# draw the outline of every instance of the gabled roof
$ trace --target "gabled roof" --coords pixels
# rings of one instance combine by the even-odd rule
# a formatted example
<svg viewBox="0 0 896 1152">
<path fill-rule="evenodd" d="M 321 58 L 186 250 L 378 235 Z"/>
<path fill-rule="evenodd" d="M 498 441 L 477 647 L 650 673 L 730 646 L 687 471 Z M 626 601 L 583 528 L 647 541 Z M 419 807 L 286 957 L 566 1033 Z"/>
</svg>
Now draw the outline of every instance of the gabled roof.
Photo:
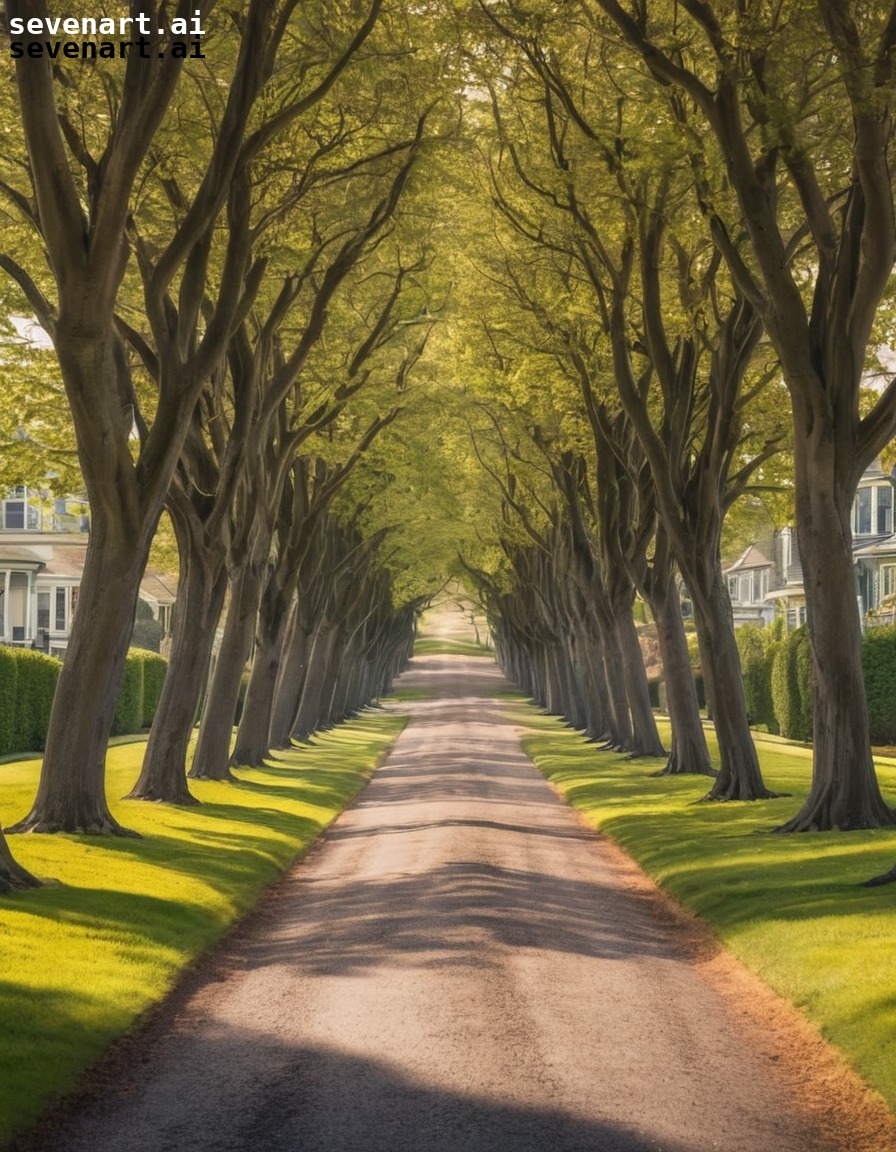
<svg viewBox="0 0 896 1152">
<path fill-rule="evenodd" d="M 147 570 L 141 582 L 140 593 L 162 604 L 173 603 L 176 598 L 176 581 L 171 579 L 156 572 Z"/>
<path fill-rule="evenodd" d="M 724 575 L 732 574 L 743 570 L 758 569 L 772 566 L 772 562 L 754 545 L 750 545 L 738 559 L 731 565 L 723 570 Z"/>
</svg>

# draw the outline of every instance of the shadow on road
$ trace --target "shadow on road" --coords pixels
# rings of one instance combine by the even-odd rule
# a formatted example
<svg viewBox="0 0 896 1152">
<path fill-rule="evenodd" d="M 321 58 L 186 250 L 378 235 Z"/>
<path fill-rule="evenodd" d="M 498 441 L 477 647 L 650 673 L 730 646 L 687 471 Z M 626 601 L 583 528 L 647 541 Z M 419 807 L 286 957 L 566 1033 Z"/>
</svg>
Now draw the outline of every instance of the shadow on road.
<svg viewBox="0 0 896 1152">
<path fill-rule="evenodd" d="M 340 975 L 394 964 L 427 967 L 447 964 L 480 967 L 494 945 L 573 954 L 596 959 L 629 959 L 638 955 L 665 958 L 681 957 L 681 943 L 673 926 L 656 918 L 653 904 L 650 917 L 641 915 L 639 893 L 631 892 L 632 916 L 622 921 L 609 904 L 619 893 L 599 881 L 572 881 L 537 872 L 492 865 L 484 862 L 447 862 L 422 876 L 416 875 L 361 881 L 347 891 L 345 886 L 332 887 L 325 881 L 306 881 L 298 924 L 280 908 L 268 933 L 260 923 L 243 955 L 246 967 L 286 963 L 313 976 Z M 302 950 L 295 949 L 295 930 L 300 928 Z"/>
<path fill-rule="evenodd" d="M 683 1145 L 613 1122 L 594 1122 L 559 1111 L 496 1101 L 415 1082 L 385 1063 L 319 1047 L 276 1046 L 252 1033 L 226 1032 L 218 1036 L 212 1051 L 205 1045 L 203 1066 L 180 1069 L 189 1084 L 188 1090 L 144 1098 L 141 1093 L 142 1067 L 134 1069 L 76 1117 L 58 1116 L 10 1146 L 8 1152 L 168 1152 L 363 1152 L 710 1152 L 705 1144 Z M 118 1095 L 129 1101 L 128 1121 L 119 1121 L 115 1105 Z M 265 1092 L 256 1091 L 260 1077 L 265 1077 Z M 103 1116 L 98 1118 L 93 1109 L 102 1104 Z"/>
</svg>

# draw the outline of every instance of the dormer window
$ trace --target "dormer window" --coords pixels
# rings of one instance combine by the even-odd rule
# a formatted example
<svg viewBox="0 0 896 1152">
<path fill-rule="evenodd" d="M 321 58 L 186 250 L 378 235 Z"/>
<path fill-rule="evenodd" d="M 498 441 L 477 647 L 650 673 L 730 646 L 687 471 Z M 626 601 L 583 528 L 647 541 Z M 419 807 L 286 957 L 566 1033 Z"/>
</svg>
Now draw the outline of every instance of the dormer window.
<svg viewBox="0 0 896 1152">
<path fill-rule="evenodd" d="M 24 486 L 20 485 L 13 488 L 2 502 L 2 527 L 7 530 L 24 530 L 35 531 L 40 529 L 40 506 L 30 499 L 28 489 Z"/>
<path fill-rule="evenodd" d="M 893 532 L 893 489 L 891 483 L 887 483 L 859 488 L 854 502 L 852 527 L 854 536 L 889 535 Z"/>
</svg>

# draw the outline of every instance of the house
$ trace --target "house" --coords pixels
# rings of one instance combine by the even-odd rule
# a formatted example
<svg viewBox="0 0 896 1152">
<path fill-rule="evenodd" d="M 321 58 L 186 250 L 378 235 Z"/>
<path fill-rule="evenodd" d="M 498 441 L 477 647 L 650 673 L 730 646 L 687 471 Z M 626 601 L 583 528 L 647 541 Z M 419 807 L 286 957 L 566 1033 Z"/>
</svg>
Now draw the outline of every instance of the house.
<svg viewBox="0 0 896 1152">
<path fill-rule="evenodd" d="M 86 555 L 90 512 L 83 496 L 52 497 L 42 490 L 20 485 L 0 501 L 0 643 L 38 648 L 62 659 L 68 645 Z M 176 590 L 169 581 L 155 572 L 147 572 L 139 593 L 163 628 L 163 637 L 170 635 Z"/>
<path fill-rule="evenodd" d="M 766 595 L 766 600 L 773 608 L 773 617 L 783 617 L 788 632 L 806 623 L 806 602 L 802 569 L 795 530 L 789 525 L 776 534 L 775 547 L 775 578 Z"/>
<path fill-rule="evenodd" d="M 896 622 L 896 534 L 894 530 L 894 475 L 884 470 L 877 459 L 864 473 L 857 488 L 852 515 L 853 549 L 855 560 L 857 609 L 864 619 L 871 612 L 870 622 Z M 772 546 L 766 551 L 753 544 L 730 568 L 725 570 L 736 625 L 747 622 L 769 622 L 776 614 L 784 617 L 788 631 L 806 622 L 806 604 L 802 570 L 795 531 L 787 526 L 776 534 Z M 880 606 L 889 596 L 894 598 L 888 620 L 881 617 Z M 765 559 L 768 551 L 773 559 Z"/>
<path fill-rule="evenodd" d="M 768 593 L 777 580 L 774 559 L 769 559 L 757 544 L 752 544 L 745 551 L 730 567 L 724 569 L 723 574 L 726 580 L 733 613 L 735 626 L 749 623 L 763 625 L 771 622 L 774 617 L 774 605 L 768 599 Z"/>
</svg>

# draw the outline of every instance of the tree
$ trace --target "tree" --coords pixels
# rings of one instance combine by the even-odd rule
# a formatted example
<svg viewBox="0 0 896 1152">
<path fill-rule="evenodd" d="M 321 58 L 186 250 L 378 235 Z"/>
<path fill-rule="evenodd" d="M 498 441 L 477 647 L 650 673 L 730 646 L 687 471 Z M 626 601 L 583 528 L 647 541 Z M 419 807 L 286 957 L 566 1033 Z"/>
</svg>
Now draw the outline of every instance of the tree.
<svg viewBox="0 0 896 1152">
<path fill-rule="evenodd" d="M 707 799 L 756 799 L 768 796 L 750 734 L 727 590 L 721 574 L 720 540 L 725 510 L 781 443 L 778 434 L 759 444 L 744 411 L 774 376 L 764 364 L 750 377 L 762 328 L 756 311 L 737 290 L 723 283 L 718 260 L 707 254 L 707 238 L 691 226 L 680 206 L 692 178 L 686 157 L 675 166 L 661 150 L 658 157 L 631 141 L 649 130 L 638 102 L 608 90 L 610 66 L 597 55 L 578 59 L 583 46 L 542 22 L 504 24 L 489 10 L 490 20 L 518 51 L 516 66 L 492 91 L 501 147 L 494 178 L 501 211 L 555 276 L 552 294 L 532 278 L 530 305 L 561 340 L 582 384 L 584 401 L 599 441 L 602 437 L 600 408 L 615 391 L 649 465 L 662 527 L 692 596 L 723 763 Z M 501 106 L 527 97 L 512 125 Z M 598 461 L 612 459 L 612 453 L 598 451 Z M 539 108 L 540 126 L 527 110 Z M 665 256 L 667 239 L 675 256 Z"/>
<path fill-rule="evenodd" d="M 0 830 L 0 896 L 14 890 L 39 887 L 40 881 L 15 861 L 9 849 L 7 840 Z"/>
<path fill-rule="evenodd" d="M 896 431 L 896 382 L 889 383 L 869 413 L 860 415 L 860 391 L 878 311 L 890 282 L 896 251 L 896 214 L 891 173 L 896 5 L 863 6 L 848 0 L 817 0 L 816 4 L 741 5 L 736 12 L 716 3 L 691 0 L 660 10 L 650 19 L 645 5 L 598 0 L 583 9 L 594 33 L 605 38 L 615 29 L 660 86 L 659 101 L 673 94 L 700 115 L 687 142 L 706 171 L 720 158 L 737 201 L 738 219 L 726 210 L 725 200 L 707 191 L 703 204 L 715 238 L 745 299 L 758 312 L 775 347 L 789 393 L 793 420 L 796 522 L 805 585 L 814 678 L 813 781 L 805 806 L 781 831 L 867 828 L 896 823 L 896 815 L 880 795 L 871 755 L 861 661 L 861 627 L 856 605 L 849 518 L 859 478 Z M 743 226 L 749 235 L 750 255 L 746 259 L 732 240 Z"/>
<path fill-rule="evenodd" d="M 296 1 L 250 0 L 234 15 L 240 39 L 232 63 L 227 52 L 226 99 L 196 102 L 197 117 L 207 119 L 207 149 L 192 196 L 174 209 L 175 226 L 163 236 L 152 231 L 157 202 L 140 199 L 140 181 L 172 101 L 184 62 L 165 50 L 156 33 L 165 5 L 148 4 L 151 63 L 131 54 L 118 72 L 80 76 L 66 87 L 66 73 L 45 58 L 19 60 L 16 70 L 22 137 L 27 150 L 26 179 L 11 177 L 0 188 L 38 237 L 49 259 L 52 283 L 43 288 L 36 260 L 30 268 L 8 254 L 0 256 L 0 266 L 17 281 L 55 346 L 72 416 L 92 517 L 92 531 L 67 658 L 59 680 L 38 793 L 32 811 L 15 826 L 20 831 L 124 832 L 108 811 L 103 788 L 105 752 L 141 578 L 153 534 L 199 396 L 231 332 L 256 291 L 260 266 L 249 267 L 238 243 L 227 244 L 213 315 L 198 328 L 217 221 L 226 205 L 234 206 L 234 177 L 281 127 L 325 94 L 371 30 L 380 9 L 376 0 L 343 49 L 306 62 L 299 72 L 308 87 L 282 101 L 262 124 L 250 122 L 253 110 L 271 74 Z M 133 245 L 139 252 L 144 278 L 144 300 L 160 359 L 159 386 L 152 414 L 141 410 L 115 311 Z M 12 0 L 9 16 L 47 19 L 45 0 Z M 207 15 L 212 5 L 178 0 L 177 16 Z M 181 306 L 174 319 L 167 308 L 173 293 Z M 140 435 L 138 448 L 130 437 L 135 423 Z M 209 90 L 221 92 L 216 76 Z"/>
</svg>

